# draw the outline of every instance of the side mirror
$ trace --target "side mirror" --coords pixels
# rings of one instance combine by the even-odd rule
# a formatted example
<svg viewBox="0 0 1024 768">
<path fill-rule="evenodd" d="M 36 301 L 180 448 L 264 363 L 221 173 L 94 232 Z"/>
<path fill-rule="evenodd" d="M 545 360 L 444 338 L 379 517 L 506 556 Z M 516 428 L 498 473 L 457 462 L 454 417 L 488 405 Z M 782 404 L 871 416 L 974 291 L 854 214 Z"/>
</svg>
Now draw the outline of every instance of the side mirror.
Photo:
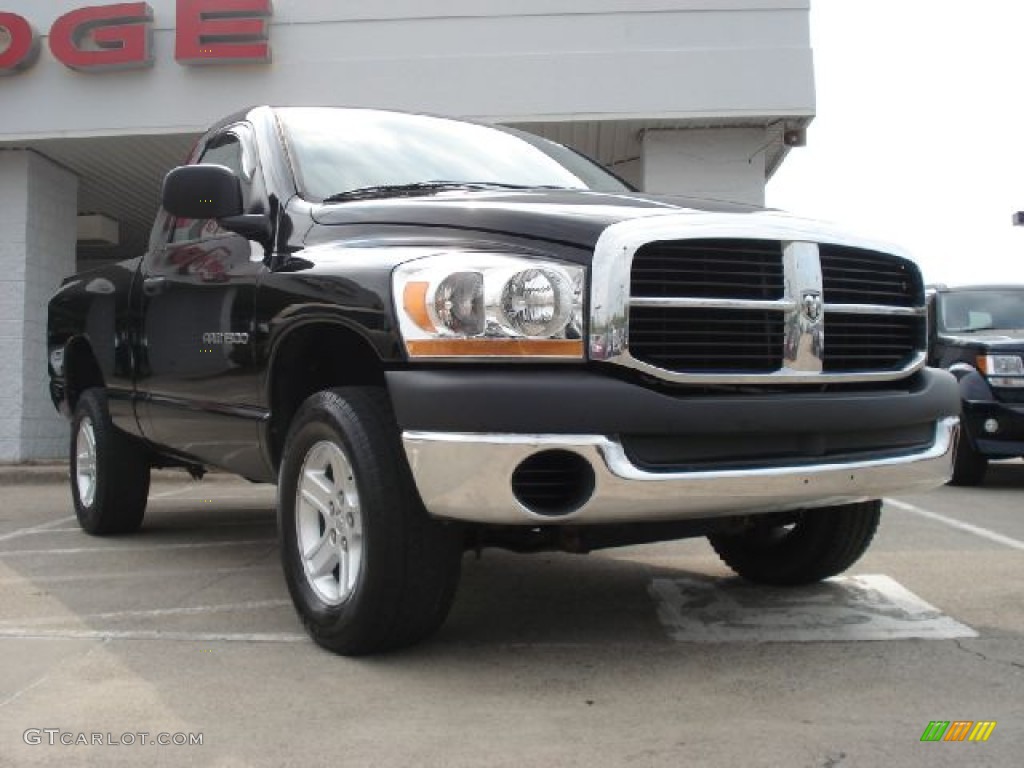
<svg viewBox="0 0 1024 768">
<path fill-rule="evenodd" d="M 163 183 L 162 198 L 163 207 L 174 216 L 191 219 L 223 219 L 243 215 L 244 209 L 240 180 L 232 170 L 224 166 L 214 165 L 191 165 L 176 168 L 167 174 Z"/>
</svg>

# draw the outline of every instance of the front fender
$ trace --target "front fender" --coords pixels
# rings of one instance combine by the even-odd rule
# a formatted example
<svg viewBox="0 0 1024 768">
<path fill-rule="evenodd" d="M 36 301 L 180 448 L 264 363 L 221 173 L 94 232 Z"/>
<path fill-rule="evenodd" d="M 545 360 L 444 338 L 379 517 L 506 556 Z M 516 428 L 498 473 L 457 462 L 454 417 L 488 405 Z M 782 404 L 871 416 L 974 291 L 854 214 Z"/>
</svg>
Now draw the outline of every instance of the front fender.
<svg viewBox="0 0 1024 768">
<path fill-rule="evenodd" d="M 966 363 L 957 363 L 947 370 L 957 378 L 960 389 L 962 402 L 991 402 L 996 399 L 987 379 L 974 367 Z"/>
</svg>

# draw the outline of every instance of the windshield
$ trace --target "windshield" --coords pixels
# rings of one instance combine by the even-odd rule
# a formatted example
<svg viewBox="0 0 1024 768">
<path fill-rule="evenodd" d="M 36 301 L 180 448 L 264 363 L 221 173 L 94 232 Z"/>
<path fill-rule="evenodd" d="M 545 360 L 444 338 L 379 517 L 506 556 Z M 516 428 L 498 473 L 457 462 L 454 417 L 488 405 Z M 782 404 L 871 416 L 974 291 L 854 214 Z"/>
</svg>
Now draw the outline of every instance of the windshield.
<svg viewBox="0 0 1024 768">
<path fill-rule="evenodd" d="M 938 329 L 944 332 L 968 332 L 995 329 L 1005 330 L 1024 329 L 1024 290 L 1011 290 L 995 290 L 961 291 L 939 294 Z"/>
<path fill-rule="evenodd" d="M 417 184 L 422 195 L 452 188 L 452 182 L 478 188 L 488 185 L 516 188 L 556 187 L 611 192 L 630 191 L 626 185 L 600 166 L 564 146 L 522 132 L 435 117 L 357 109 L 295 108 L 277 110 L 303 198 L 319 202 L 352 191 L 380 187 L 405 187 L 406 193 Z M 431 187 L 434 182 L 448 183 Z M 394 190 L 382 190 L 385 195 Z"/>
</svg>

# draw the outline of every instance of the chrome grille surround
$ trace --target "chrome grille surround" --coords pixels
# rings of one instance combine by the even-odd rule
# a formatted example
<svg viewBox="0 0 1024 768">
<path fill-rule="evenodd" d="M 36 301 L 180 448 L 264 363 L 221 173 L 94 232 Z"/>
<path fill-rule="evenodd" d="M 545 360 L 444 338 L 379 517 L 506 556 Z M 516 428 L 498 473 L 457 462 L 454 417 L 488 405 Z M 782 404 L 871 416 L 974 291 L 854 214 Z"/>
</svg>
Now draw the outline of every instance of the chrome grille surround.
<svg viewBox="0 0 1024 768">
<path fill-rule="evenodd" d="M 926 365 L 926 337 L 922 331 L 910 359 L 899 369 L 840 371 L 824 370 L 827 316 L 922 319 L 926 317 L 923 295 L 909 306 L 886 304 L 829 304 L 825 298 L 819 244 L 859 249 L 898 260 L 910 258 L 898 248 L 854 237 L 819 223 L 768 211 L 736 214 L 660 212 L 611 225 L 602 234 L 595 249 L 591 278 L 589 359 L 614 363 L 674 383 L 705 384 L 802 384 L 889 381 L 903 378 Z M 784 325 L 781 365 L 776 370 L 759 372 L 702 372 L 670 370 L 632 356 L 629 341 L 629 321 L 631 308 L 660 308 L 670 310 L 718 310 L 779 312 Z M 650 297 L 630 295 L 632 264 L 638 250 L 651 243 L 690 240 L 771 240 L 781 243 L 784 271 L 784 295 L 777 300 L 695 297 Z"/>
</svg>

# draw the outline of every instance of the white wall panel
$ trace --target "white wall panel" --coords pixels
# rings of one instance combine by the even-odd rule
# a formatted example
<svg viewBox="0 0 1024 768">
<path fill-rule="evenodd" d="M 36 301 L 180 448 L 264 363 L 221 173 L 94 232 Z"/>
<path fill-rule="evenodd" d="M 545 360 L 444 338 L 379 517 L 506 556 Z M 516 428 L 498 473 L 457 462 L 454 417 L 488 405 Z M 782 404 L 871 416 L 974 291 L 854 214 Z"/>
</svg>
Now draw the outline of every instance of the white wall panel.
<svg viewBox="0 0 1024 768">
<path fill-rule="evenodd" d="M 152 69 L 100 74 L 75 73 L 54 60 L 45 44 L 37 65 L 24 73 L 0 78 L 0 141 L 65 136 L 180 132 L 200 129 L 223 114 L 257 103 L 377 106 L 517 122 L 588 119 L 719 118 L 750 116 L 804 117 L 813 114 L 814 100 L 806 0 L 477 0 L 344 0 L 277 0 L 271 26 L 272 64 L 184 67 L 174 62 L 174 1 L 150 0 L 156 14 L 155 63 Z M 88 3 L 83 0 L 40 3 L 30 0 L 3 0 L 3 9 L 25 15 L 43 35 L 62 12 Z"/>
</svg>

